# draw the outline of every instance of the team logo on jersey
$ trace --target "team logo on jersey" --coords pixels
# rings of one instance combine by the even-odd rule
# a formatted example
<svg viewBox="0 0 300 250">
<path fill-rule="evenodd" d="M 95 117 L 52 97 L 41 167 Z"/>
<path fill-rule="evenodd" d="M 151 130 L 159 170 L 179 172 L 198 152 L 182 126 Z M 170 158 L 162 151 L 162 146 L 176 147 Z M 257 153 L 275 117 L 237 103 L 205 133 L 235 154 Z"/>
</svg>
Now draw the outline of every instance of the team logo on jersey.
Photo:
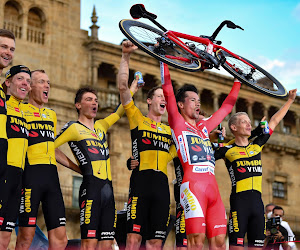
<svg viewBox="0 0 300 250">
<path fill-rule="evenodd" d="M 187 239 L 184 239 L 183 241 L 183 245 L 187 246 Z"/>
<path fill-rule="evenodd" d="M 246 155 L 246 153 L 244 152 L 239 152 L 240 155 Z"/>
<path fill-rule="evenodd" d="M 236 169 L 241 173 L 245 173 L 246 171 L 246 169 L 242 167 L 240 167 Z"/>
<path fill-rule="evenodd" d="M 151 124 L 151 128 L 156 129 L 156 125 L 155 124 Z"/>
<path fill-rule="evenodd" d="M 202 130 L 202 132 L 206 135 L 204 136 L 208 137 L 208 132 L 206 127 L 205 126 Z"/>
<path fill-rule="evenodd" d="M 147 145 L 151 144 L 151 141 L 148 139 L 142 139 L 142 142 L 145 144 L 149 144 Z"/>
<path fill-rule="evenodd" d="M 199 152 L 202 151 L 201 147 L 197 145 L 191 147 L 193 151 Z"/>
<path fill-rule="evenodd" d="M 0 100 L 0 106 L 3 107 L 4 107 L 4 102 L 1 98 Z"/>
<path fill-rule="evenodd" d="M 38 133 L 34 131 L 32 131 L 29 133 L 29 137 L 37 137 L 38 135 Z"/>
<path fill-rule="evenodd" d="M 35 117 L 40 117 L 40 114 L 36 112 L 33 113 Z"/>
<path fill-rule="evenodd" d="M 19 108 L 16 107 L 14 108 L 16 112 L 20 112 Z"/>
<path fill-rule="evenodd" d="M 91 133 L 92 136 L 97 138 L 97 135 L 95 133 Z"/>
<path fill-rule="evenodd" d="M 100 152 L 95 148 L 88 148 L 88 151 L 94 154 L 98 154 Z"/>
<path fill-rule="evenodd" d="M 20 132 L 20 128 L 19 127 L 15 125 L 11 125 L 11 127 L 14 131 L 19 132 Z"/>
<path fill-rule="evenodd" d="M 84 208 L 85 204 L 85 202 L 84 200 L 81 204 L 81 208 Z"/>
<path fill-rule="evenodd" d="M 2 217 L 0 217 L 0 226 L 3 224 L 4 220 L 4 218 Z"/>
</svg>

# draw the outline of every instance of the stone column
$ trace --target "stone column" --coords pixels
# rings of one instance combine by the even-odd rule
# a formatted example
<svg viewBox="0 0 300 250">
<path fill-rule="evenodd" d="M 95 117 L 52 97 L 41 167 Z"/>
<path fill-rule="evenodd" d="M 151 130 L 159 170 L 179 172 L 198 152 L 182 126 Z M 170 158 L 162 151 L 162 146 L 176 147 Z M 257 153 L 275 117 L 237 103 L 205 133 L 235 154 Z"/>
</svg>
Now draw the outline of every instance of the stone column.
<svg viewBox="0 0 300 250">
<path fill-rule="evenodd" d="M 296 125 L 296 131 L 298 132 L 296 132 L 299 137 L 300 135 L 300 116 L 295 113 L 294 114 Z"/>
<path fill-rule="evenodd" d="M 219 108 L 219 98 L 221 94 L 218 92 L 213 92 L 213 96 L 212 94 L 213 100 L 213 107 L 215 113 Z"/>
<path fill-rule="evenodd" d="M 270 105 L 263 104 L 264 114 L 264 115 L 266 118 L 267 121 L 269 118 L 268 112 Z"/>
<path fill-rule="evenodd" d="M 284 131 L 284 120 L 283 118 L 280 122 L 280 132 L 283 133 Z"/>
<path fill-rule="evenodd" d="M 98 64 L 100 68 L 100 64 L 95 63 L 97 62 L 92 62 L 92 85 L 94 88 L 97 84 L 98 78 Z"/>
<path fill-rule="evenodd" d="M 26 41 L 28 36 L 28 11 L 30 10 L 26 9 L 28 10 L 23 10 L 24 12 L 22 15 L 22 21 L 23 19 L 22 28 L 22 32 L 21 39 Z"/>
<path fill-rule="evenodd" d="M 254 120 L 253 122 L 253 111 L 252 106 L 253 108 L 254 101 L 250 100 L 246 100 L 247 112 L 252 124 L 253 124 Z"/>
</svg>

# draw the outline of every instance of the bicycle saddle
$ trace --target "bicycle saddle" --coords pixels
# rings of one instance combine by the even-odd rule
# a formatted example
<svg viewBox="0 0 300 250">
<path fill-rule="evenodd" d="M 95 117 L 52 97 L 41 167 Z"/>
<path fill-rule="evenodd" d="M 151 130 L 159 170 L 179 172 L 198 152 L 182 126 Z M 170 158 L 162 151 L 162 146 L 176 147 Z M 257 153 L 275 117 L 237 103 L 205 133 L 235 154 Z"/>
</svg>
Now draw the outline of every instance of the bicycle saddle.
<svg viewBox="0 0 300 250">
<path fill-rule="evenodd" d="M 154 14 L 147 11 L 146 10 L 144 5 L 142 4 L 137 4 L 133 5 L 130 9 L 130 15 L 131 15 L 133 19 L 138 19 L 142 17 L 147 18 L 156 19 L 157 17 L 158 16 Z"/>
</svg>

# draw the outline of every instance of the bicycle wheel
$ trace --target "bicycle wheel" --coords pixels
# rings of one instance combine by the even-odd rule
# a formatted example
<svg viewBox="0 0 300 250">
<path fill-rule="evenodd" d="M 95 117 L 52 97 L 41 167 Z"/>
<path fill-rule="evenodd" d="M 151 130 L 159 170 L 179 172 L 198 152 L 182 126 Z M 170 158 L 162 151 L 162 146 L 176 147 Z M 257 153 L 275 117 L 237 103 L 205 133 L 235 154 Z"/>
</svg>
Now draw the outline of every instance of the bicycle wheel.
<svg viewBox="0 0 300 250">
<path fill-rule="evenodd" d="M 278 98 L 282 98 L 286 97 L 288 93 L 281 83 L 270 74 L 259 66 L 246 59 L 241 57 L 237 58 L 232 56 L 232 55 L 223 50 L 218 50 L 216 55 L 219 60 L 223 60 L 222 66 L 225 70 L 245 84 L 258 91 L 267 95 Z M 239 59 L 241 58 L 246 61 L 250 64 L 255 67 L 254 72 L 251 67 Z"/>
<path fill-rule="evenodd" d="M 151 26 L 134 20 L 120 20 L 119 27 L 123 34 L 134 44 L 142 50 L 160 61 L 177 68 L 187 71 L 197 71 L 201 69 L 201 64 L 200 60 L 176 44 L 165 37 L 162 31 Z"/>
</svg>

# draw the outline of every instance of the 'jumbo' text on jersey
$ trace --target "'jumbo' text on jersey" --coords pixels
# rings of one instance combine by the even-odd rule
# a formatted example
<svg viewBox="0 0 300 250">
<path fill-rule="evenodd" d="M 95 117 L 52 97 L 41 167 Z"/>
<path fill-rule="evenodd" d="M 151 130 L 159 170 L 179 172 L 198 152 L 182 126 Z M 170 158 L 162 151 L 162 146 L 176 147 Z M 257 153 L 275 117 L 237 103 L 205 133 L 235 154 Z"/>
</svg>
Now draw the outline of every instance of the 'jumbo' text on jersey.
<svg viewBox="0 0 300 250">
<path fill-rule="evenodd" d="M 173 159 L 176 155 L 174 146 L 171 146 L 172 140 L 170 127 L 162 123 L 158 123 L 143 115 L 137 107 L 135 106 L 133 100 L 130 103 L 124 106 L 129 122 L 130 126 L 132 143 L 132 153 L 134 158 L 139 161 L 139 167 L 132 171 L 141 171 L 150 169 L 162 171 L 163 173 L 167 175 L 167 163 Z"/>
<path fill-rule="evenodd" d="M 261 152 L 264 145 L 268 140 L 273 131 L 271 129 L 269 134 L 262 134 L 256 138 L 253 142 L 246 146 L 239 146 L 234 143 L 234 144 L 224 147 L 218 148 L 215 152 L 215 156 L 216 160 L 224 158 L 227 169 L 231 180 L 232 186 L 232 194 L 241 192 L 249 190 L 256 190 L 262 193 L 262 173 Z"/>
<path fill-rule="evenodd" d="M 46 164 L 51 164 L 56 165 L 55 155 L 54 140 L 56 133 L 56 122 L 57 124 L 56 113 L 52 109 L 46 108 L 39 109 L 33 105 L 28 103 L 23 105 L 24 109 L 24 114 L 27 121 L 29 134 L 28 141 L 27 157 L 29 165 Z"/>
<path fill-rule="evenodd" d="M 116 112 L 110 115 L 104 119 L 97 120 L 94 125 L 94 130 L 91 130 L 87 127 L 78 121 L 76 122 L 70 122 L 65 125 L 60 133 L 55 140 L 55 149 L 67 141 L 79 166 L 82 172 L 83 176 L 88 175 L 92 175 L 98 178 L 105 180 L 112 180 L 111 175 L 109 152 L 107 140 L 107 132 L 108 128 L 118 121 L 123 114 L 124 110 L 122 105 L 120 105 Z"/>
<path fill-rule="evenodd" d="M 6 128 L 8 140 L 7 164 L 8 165 L 20 168 L 24 170 L 25 161 L 25 157 L 28 145 L 28 131 L 27 127 L 28 127 L 24 114 L 24 104 L 21 103 L 21 100 L 16 99 L 14 96 L 10 96 L 6 103 L 7 105 L 7 124 Z"/>
</svg>

